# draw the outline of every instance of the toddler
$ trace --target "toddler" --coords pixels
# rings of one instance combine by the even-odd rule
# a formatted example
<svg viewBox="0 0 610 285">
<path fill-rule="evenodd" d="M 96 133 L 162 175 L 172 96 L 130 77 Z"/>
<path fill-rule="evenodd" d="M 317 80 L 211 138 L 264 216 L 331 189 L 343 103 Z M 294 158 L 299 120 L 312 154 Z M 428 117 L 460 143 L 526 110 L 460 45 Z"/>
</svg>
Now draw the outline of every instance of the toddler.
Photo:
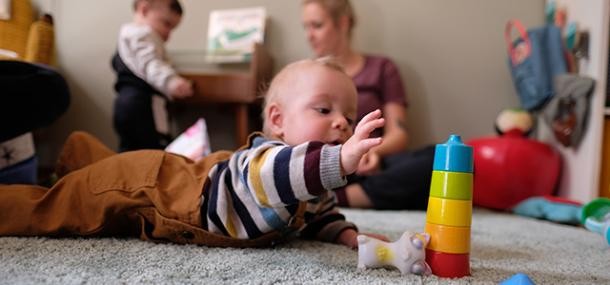
<svg viewBox="0 0 610 285">
<path fill-rule="evenodd" d="M 133 21 L 122 26 L 119 34 L 117 50 L 112 59 L 112 66 L 117 76 L 115 88 L 118 94 L 114 104 L 113 125 L 119 137 L 119 150 L 124 151 L 148 148 L 153 149 L 163 149 L 167 143 L 169 131 L 167 124 L 166 100 L 187 97 L 193 95 L 193 86 L 189 81 L 178 75 L 169 62 L 166 53 L 164 45 L 169 38 L 171 33 L 180 22 L 183 11 L 180 3 L 176 0 L 135 0 L 134 5 L 134 16 Z"/>
</svg>

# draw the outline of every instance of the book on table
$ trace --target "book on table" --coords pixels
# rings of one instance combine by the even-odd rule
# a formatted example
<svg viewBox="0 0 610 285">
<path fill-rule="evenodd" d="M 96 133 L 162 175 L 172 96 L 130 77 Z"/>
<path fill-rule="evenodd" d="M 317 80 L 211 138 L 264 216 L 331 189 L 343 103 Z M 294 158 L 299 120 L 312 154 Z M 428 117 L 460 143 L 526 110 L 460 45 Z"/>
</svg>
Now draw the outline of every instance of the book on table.
<svg viewBox="0 0 610 285">
<path fill-rule="evenodd" d="M 264 7 L 247 8 L 220 10 L 215 10 L 210 13 L 207 41 L 207 46 L 206 61 L 217 63 L 248 62 L 251 60 L 254 49 L 254 44 L 258 43 L 262 44 L 264 39 L 266 15 L 266 11 Z"/>
</svg>

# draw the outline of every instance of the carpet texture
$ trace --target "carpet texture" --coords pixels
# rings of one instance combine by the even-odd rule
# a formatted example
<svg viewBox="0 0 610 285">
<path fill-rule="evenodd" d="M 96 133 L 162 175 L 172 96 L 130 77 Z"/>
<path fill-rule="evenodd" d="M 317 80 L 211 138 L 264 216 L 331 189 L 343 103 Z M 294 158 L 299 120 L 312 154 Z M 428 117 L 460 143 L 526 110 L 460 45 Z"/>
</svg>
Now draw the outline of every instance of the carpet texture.
<svg viewBox="0 0 610 285">
<path fill-rule="evenodd" d="M 444 279 L 433 276 L 423 277 L 412 275 L 403 276 L 395 269 L 371 269 L 362 271 L 357 269 L 357 252 L 342 246 L 318 242 L 297 240 L 271 249 L 226 249 L 145 242 L 135 239 L 116 239 L 110 238 L 80 239 L 24 238 L 0 237 L 0 284 L 83 284 L 152 283 L 175 284 L 496 284 L 519 272 L 525 273 L 537 284 L 610 284 L 610 247 L 605 244 L 600 236 L 580 228 L 477 209 L 473 216 L 471 250 L 471 266 L 472 276 L 458 279 Z M 361 231 L 386 234 L 392 239 L 397 239 L 405 229 L 422 230 L 425 223 L 425 213 L 418 211 L 375 211 L 343 209 L 348 219 L 359 225 Z"/>
</svg>

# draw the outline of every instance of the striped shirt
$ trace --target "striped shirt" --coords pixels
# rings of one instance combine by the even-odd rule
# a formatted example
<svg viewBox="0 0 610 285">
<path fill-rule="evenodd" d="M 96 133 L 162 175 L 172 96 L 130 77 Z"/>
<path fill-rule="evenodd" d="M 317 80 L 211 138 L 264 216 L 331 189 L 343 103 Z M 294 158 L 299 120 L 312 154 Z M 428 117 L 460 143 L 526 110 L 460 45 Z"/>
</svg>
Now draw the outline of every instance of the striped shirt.
<svg viewBox="0 0 610 285">
<path fill-rule="evenodd" d="M 210 169 L 207 182 L 204 187 L 201 208 L 203 228 L 211 232 L 239 239 L 253 239 L 273 231 L 283 231 L 296 212 L 300 202 L 306 202 L 305 225 L 300 232 L 302 237 L 333 242 L 340 232 L 347 228 L 356 228 L 353 224 L 346 222 L 344 216 L 338 213 L 335 196 L 331 190 L 345 185 L 347 181 L 341 176 L 340 157 L 341 146 L 326 145 L 320 142 L 310 142 L 291 147 L 280 141 L 267 140 L 259 134 L 250 138 L 249 146 L 234 153 L 229 160 L 220 162 Z"/>
</svg>

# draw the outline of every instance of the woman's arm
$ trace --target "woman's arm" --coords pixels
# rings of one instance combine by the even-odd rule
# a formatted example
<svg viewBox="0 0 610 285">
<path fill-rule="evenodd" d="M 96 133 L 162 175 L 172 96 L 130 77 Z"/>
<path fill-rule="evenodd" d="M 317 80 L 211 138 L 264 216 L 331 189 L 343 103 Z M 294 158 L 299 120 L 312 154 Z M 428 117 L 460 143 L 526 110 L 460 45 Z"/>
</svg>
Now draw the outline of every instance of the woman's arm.
<svg viewBox="0 0 610 285">
<path fill-rule="evenodd" d="M 371 150 L 381 157 L 400 152 L 405 150 L 409 141 L 409 136 L 406 127 L 406 108 L 400 104 L 389 102 L 383 106 L 383 112 L 386 123 L 384 128 L 383 143 Z"/>
<path fill-rule="evenodd" d="M 406 127 L 406 109 L 403 105 L 396 103 L 387 103 L 384 107 L 384 117 L 386 121 L 382 143 L 376 147 L 373 148 L 367 153 L 361 159 L 356 172 L 359 175 L 371 175 L 376 173 L 380 170 L 381 161 L 385 156 L 401 152 L 405 150 L 408 142 L 408 133 Z"/>
</svg>

